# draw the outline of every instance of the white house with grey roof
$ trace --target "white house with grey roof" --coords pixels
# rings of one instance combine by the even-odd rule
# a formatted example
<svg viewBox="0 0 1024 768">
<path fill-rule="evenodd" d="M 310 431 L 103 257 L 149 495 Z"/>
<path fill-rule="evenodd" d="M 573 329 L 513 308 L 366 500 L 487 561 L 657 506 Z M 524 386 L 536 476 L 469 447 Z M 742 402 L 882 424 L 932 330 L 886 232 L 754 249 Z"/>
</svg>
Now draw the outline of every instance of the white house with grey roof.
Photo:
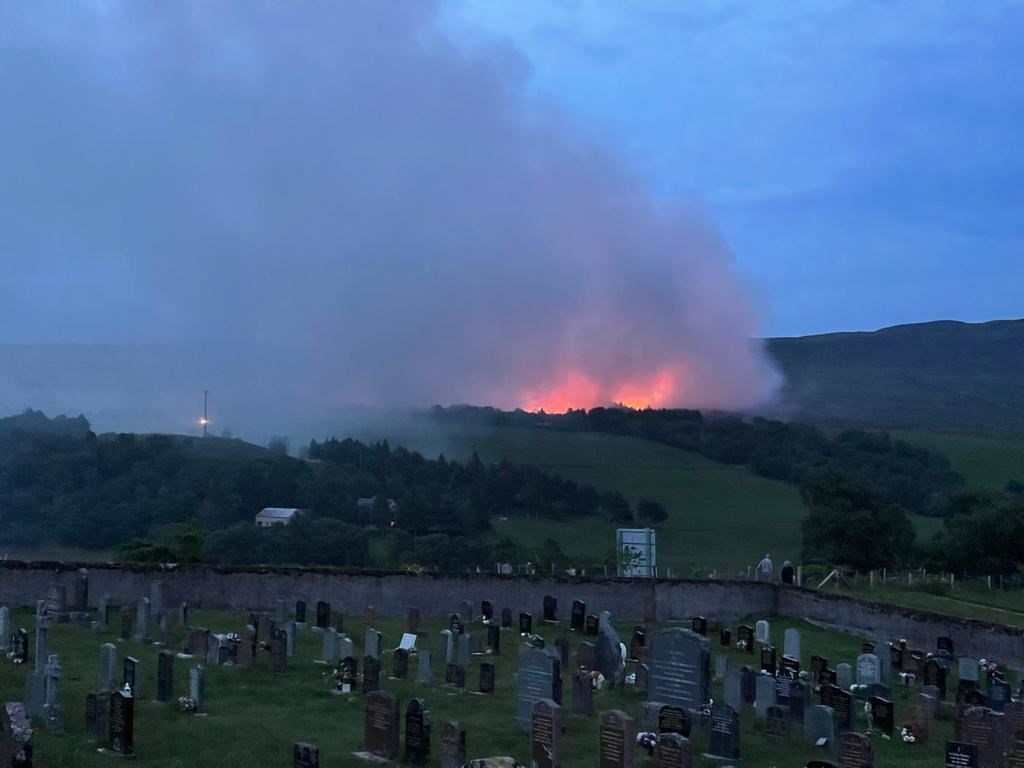
<svg viewBox="0 0 1024 768">
<path fill-rule="evenodd" d="M 297 515 L 302 514 L 304 510 L 296 508 L 289 508 L 267 507 L 260 511 L 255 517 L 255 522 L 257 527 L 269 527 L 275 525 L 285 525 L 291 522 Z"/>
</svg>

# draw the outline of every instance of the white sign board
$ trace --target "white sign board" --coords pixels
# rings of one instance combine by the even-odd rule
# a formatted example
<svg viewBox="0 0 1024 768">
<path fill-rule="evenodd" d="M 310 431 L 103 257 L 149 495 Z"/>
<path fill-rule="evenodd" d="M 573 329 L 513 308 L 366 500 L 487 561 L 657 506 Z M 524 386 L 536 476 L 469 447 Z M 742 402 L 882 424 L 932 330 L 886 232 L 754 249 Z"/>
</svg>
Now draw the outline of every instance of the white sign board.
<svg viewBox="0 0 1024 768">
<path fill-rule="evenodd" d="M 656 530 L 649 528 L 641 529 L 616 529 L 616 549 L 618 561 L 618 575 L 626 577 L 654 577 L 656 573 Z"/>
</svg>

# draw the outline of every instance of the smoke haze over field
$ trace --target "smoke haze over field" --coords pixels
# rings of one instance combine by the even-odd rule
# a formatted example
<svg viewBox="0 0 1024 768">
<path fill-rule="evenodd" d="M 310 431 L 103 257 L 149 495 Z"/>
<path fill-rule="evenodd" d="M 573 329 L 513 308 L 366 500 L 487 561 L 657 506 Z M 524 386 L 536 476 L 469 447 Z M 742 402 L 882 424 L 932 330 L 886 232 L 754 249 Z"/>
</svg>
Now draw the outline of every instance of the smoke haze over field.
<svg viewBox="0 0 1024 768">
<path fill-rule="evenodd" d="M 236 402 L 236 426 L 276 402 L 289 413 L 345 406 L 467 402 L 562 409 L 613 402 L 739 408 L 770 398 L 779 381 L 753 341 L 759 326 L 714 229 L 685 206 L 656 200 L 610 148 L 593 142 L 556 108 L 530 100 L 524 92 L 529 65 L 514 49 L 496 46 L 466 54 L 434 30 L 436 8 L 426 2 L 115 2 L 11 2 L 0 4 L 0 192 L 0 343 L 102 343 L 116 348 L 65 367 L 24 348 L 0 353 L 0 407 L 119 408 L 179 409 L 204 387 L 219 388 L 219 403 Z"/>
</svg>

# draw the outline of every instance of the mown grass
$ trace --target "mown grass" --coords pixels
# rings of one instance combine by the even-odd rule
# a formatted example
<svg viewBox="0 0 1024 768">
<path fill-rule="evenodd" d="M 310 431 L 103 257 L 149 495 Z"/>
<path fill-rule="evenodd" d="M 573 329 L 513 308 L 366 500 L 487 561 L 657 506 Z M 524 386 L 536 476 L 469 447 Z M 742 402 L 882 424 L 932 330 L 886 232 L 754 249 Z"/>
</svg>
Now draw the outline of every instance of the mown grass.
<svg viewBox="0 0 1024 768">
<path fill-rule="evenodd" d="M 946 594 L 933 594 L 922 590 L 891 585 L 869 589 L 866 585 L 840 590 L 844 593 L 866 600 L 963 617 L 980 621 L 1024 628 L 1024 593 L 1017 591 L 984 590 L 956 588 Z"/>
<path fill-rule="evenodd" d="M 100 753 L 84 732 L 85 694 L 95 686 L 101 642 L 117 642 L 120 656 L 133 655 L 141 660 L 143 685 L 135 707 L 136 765 L 157 768 L 208 766 L 268 768 L 288 765 L 293 742 L 303 740 L 317 744 L 325 767 L 360 764 L 350 754 L 362 746 L 364 696 L 331 696 L 324 681 L 325 665 L 314 663 L 320 652 L 321 635 L 309 629 L 299 630 L 297 652 L 286 675 L 271 674 L 266 657 L 249 667 L 209 667 L 207 717 L 180 713 L 175 705 L 153 703 L 157 647 L 118 641 L 68 624 L 51 630 L 50 650 L 61 655 L 64 671 L 59 697 L 65 711 L 66 735 L 55 737 L 39 726 L 35 734 L 37 768 L 90 768 L 110 765 L 111 756 Z M 514 727 L 517 636 L 504 632 L 501 656 L 491 658 L 497 665 L 497 694 L 489 697 L 453 692 L 435 683 L 430 686 L 382 678 L 382 686 L 399 696 L 403 713 L 411 697 L 423 697 L 431 713 L 434 736 L 432 765 L 440 765 L 440 732 L 445 720 L 458 720 L 466 726 L 469 758 L 507 754 L 528 765 L 529 736 Z M 742 713 L 742 760 L 750 766 L 800 765 L 819 752 L 805 745 L 799 727 L 794 725 L 789 741 L 775 742 L 764 735 L 749 706 Z M 772 636 L 780 647 L 784 628 L 797 627 L 802 631 L 802 663 L 806 669 L 814 652 L 827 656 L 833 666 L 842 661 L 854 664 L 862 640 L 786 618 L 771 619 Z M 571 678 L 564 672 L 564 732 L 562 763 L 567 768 L 590 768 L 596 764 L 598 737 L 597 718 L 570 715 Z M 950 720 L 937 720 L 930 743 L 909 745 L 875 735 L 876 767 L 939 765 L 944 741 L 953 736 Z M 634 688 L 595 694 L 595 712 L 616 708 L 638 718 L 641 696 Z M 0 661 L 0 690 L 3 700 L 20 699 L 27 668 Z M 193 622 L 220 631 L 240 631 L 244 619 L 240 614 L 193 611 Z M 756 655 L 718 647 L 716 633 L 712 635 L 712 653 L 727 653 L 731 666 L 756 663 Z M 396 619 L 379 619 L 386 647 L 395 645 L 405 621 Z M 909 719 L 909 689 L 894 687 L 897 725 Z M 426 620 L 420 646 L 435 649 L 443 618 Z M 188 660 L 175 659 L 176 696 L 187 691 Z M 559 635 L 570 636 L 564 622 L 560 627 L 541 629 L 550 644 Z M 29 611 L 15 612 L 15 625 L 31 626 Z M 476 658 L 466 679 L 476 686 L 480 658 Z M 706 749 L 706 736 L 694 730 L 695 751 Z M 858 730 L 866 727 L 861 707 L 856 708 Z M 638 767 L 651 768 L 653 761 L 639 754 Z M 619 632 L 627 640 L 631 626 L 621 622 Z M 353 621 L 352 631 L 358 652 L 362 643 Z M 391 657 L 386 653 L 382 669 L 391 671 Z M 712 696 L 721 697 L 720 682 L 714 682 Z M 948 686 L 952 692 L 956 687 L 955 666 Z M 182 643 L 183 632 L 175 632 L 175 643 Z M 573 636 L 571 648 L 582 639 Z M 482 632 L 477 623 L 469 631 Z M 415 677 L 415 661 L 409 671 Z"/>
</svg>

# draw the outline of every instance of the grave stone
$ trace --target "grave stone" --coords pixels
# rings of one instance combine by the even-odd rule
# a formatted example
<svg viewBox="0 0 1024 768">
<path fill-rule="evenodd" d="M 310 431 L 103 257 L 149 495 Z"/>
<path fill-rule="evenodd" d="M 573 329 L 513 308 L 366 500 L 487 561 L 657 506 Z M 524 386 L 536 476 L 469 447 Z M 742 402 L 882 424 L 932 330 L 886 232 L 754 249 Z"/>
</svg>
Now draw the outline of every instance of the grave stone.
<svg viewBox="0 0 1024 768">
<path fill-rule="evenodd" d="M 519 631 L 521 635 L 528 635 L 533 633 L 532 622 L 532 614 L 528 613 L 519 613 Z"/>
<path fill-rule="evenodd" d="M 337 659 L 338 649 L 338 635 L 336 630 L 332 627 L 328 627 L 323 633 L 321 655 L 322 660 L 330 664 L 334 663 Z"/>
<path fill-rule="evenodd" d="M 799 660 L 801 657 L 801 635 L 799 629 L 793 628 L 787 628 L 784 632 L 784 642 L 783 655 Z"/>
<path fill-rule="evenodd" d="M 979 664 L 977 659 L 966 657 L 961 657 L 958 661 L 958 676 L 960 681 L 970 681 L 977 682 L 979 679 Z"/>
<path fill-rule="evenodd" d="M 316 627 L 319 629 L 325 629 L 330 626 L 331 616 L 331 604 L 323 600 L 317 602 L 316 607 Z"/>
<path fill-rule="evenodd" d="M 543 601 L 543 618 L 545 622 L 554 623 L 558 621 L 557 616 L 557 599 L 550 595 L 545 595 Z"/>
<path fill-rule="evenodd" d="M 420 610 L 414 607 L 409 609 L 407 616 L 407 633 L 412 634 L 418 634 L 420 622 Z"/>
<path fill-rule="evenodd" d="M 701 708 L 709 700 L 710 657 L 708 639 L 689 630 L 678 628 L 669 628 L 656 633 L 651 643 L 648 699 L 691 709 Z"/>
<path fill-rule="evenodd" d="M 717 703 L 712 707 L 709 746 L 709 754 L 714 757 L 736 760 L 740 759 L 740 739 L 739 716 L 733 708 L 723 703 Z"/>
<path fill-rule="evenodd" d="M 724 701 L 731 706 L 737 711 L 741 711 L 743 703 L 742 686 L 742 675 L 740 670 L 732 669 L 727 671 L 723 681 Z"/>
<path fill-rule="evenodd" d="M 157 687 L 156 700 L 160 702 L 169 702 L 173 698 L 174 668 L 174 653 L 169 650 L 165 649 L 160 651 L 158 656 L 157 673 Z"/>
<path fill-rule="evenodd" d="M 812 655 L 810 662 L 810 669 L 812 681 L 818 683 L 821 673 L 828 668 L 828 658 L 818 655 Z"/>
<path fill-rule="evenodd" d="M 429 764 L 431 753 L 431 731 L 430 714 L 426 707 L 423 699 L 413 698 L 407 706 L 405 718 L 405 738 L 404 761 L 406 765 L 420 766 Z"/>
<path fill-rule="evenodd" d="M 800 672 L 800 664 L 799 660 L 791 656 L 783 655 L 780 661 L 779 668 L 780 672 L 784 670 L 789 671 L 794 677 L 798 677 Z"/>
<path fill-rule="evenodd" d="M 594 666 L 594 644 L 587 642 L 582 642 L 577 646 L 576 659 L 576 666 L 591 670 Z"/>
<path fill-rule="evenodd" d="M 977 748 L 976 745 L 953 741 L 947 741 L 945 747 L 945 768 L 979 768 Z"/>
<path fill-rule="evenodd" d="M 854 717 L 852 695 L 845 690 L 835 685 L 824 685 L 821 692 L 821 703 L 832 708 L 835 716 L 837 728 L 842 732 L 852 729 Z"/>
<path fill-rule="evenodd" d="M 531 768 L 560 768 L 561 762 L 561 738 L 562 734 L 561 707 L 550 699 L 541 699 L 534 703 L 531 712 L 530 726 L 531 742 Z"/>
<path fill-rule="evenodd" d="M 380 690 L 380 660 L 372 656 L 364 656 L 363 668 L 362 689 L 363 693 L 372 693 Z"/>
<path fill-rule="evenodd" d="M 936 640 L 936 650 L 942 655 L 947 658 L 952 658 L 954 655 L 954 643 L 952 637 L 946 636 L 939 636 Z"/>
<path fill-rule="evenodd" d="M 977 751 L 977 765 L 981 768 L 1002 768 L 1001 763 L 1003 756 L 1005 739 L 1002 726 L 1003 715 L 985 707 L 973 707 L 964 709 L 956 719 L 954 725 L 955 741 L 974 745 Z"/>
<path fill-rule="evenodd" d="M 585 624 L 585 635 L 589 637 L 596 637 L 598 633 L 599 624 L 597 615 L 590 614 L 586 617 Z"/>
<path fill-rule="evenodd" d="M 798 679 L 796 673 L 789 669 L 785 668 L 781 668 L 775 678 L 775 683 L 776 693 L 775 695 L 776 703 L 782 706 L 789 706 L 791 695 L 792 684 Z"/>
<path fill-rule="evenodd" d="M 110 696 L 109 692 L 89 692 L 86 697 L 86 710 L 85 715 L 87 736 L 93 740 L 106 741 L 109 736 L 109 724 Z"/>
<path fill-rule="evenodd" d="M 127 686 L 135 698 L 140 698 L 142 694 L 139 688 L 141 681 L 141 674 L 139 668 L 139 660 L 131 656 L 126 656 L 123 662 L 123 668 L 122 687 Z"/>
<path fill-rule="evenodd" d="M 585 670 L 578 670 L 572 673 L 572 714 L 590 717 L 593 713 L 593 687 L 591 673 Z"/>
<path fill-rule="evenodd" d="M 639 626 L 634 629 L 633 635 L 630 640 L 628 656 L 631 661 L 646 661 L 648 657 L 647 649 L 646 634 L 643 626 Z"/>
<path fill-rule="evenodd" d="M 754 654 L 754 629 L 748 625 L 742 625 L 737 629 L 738 643 L 743 644 L 743 648 L 747 653 Z"/>
<path fill-rule="evenodd" d="M 720 631 L 719 638 L 720 646 L 725 647 L 731 647 L 731 630 L 728 628 L 722 628 Z"/>
<path fill-rule="evenodd" d="M 938 701 L 942 701 L 946 699 L 948 669 L 945 663 L 934 657 L 925 662 L 923 680 L 925 685 L 932 686 L 936 689 Z"/>
<path fill-rule="evenodd" d="M 355 690 L 358 679 L 358 664 L 357 659 L 350 655 L 343 658 L 340 669 L 340 683 L 342 687 L 342 692 L 348 693 Z"/>
<path fill-rule="evenodd" d="M 493 694 L 495 690 L 495 667 L 493 663 L 489 662 L 483 662 L 479 668 L 479 693 L 488 695 Z"/>
<path fill-rule="evenodd" d="M 725 654 L 715 654 L 715 679 L 723 679 L 729 670 L 729 657 Z"/>
<path fill-rule="evenodd" d="M 692 768 L 693 762 L 692 750 L 689 740 L 675 733 L 667 733 L 659 735 L 655 757 L 655 768 Z"/>
<path fill-rule="evenodd" d="M 707 619 L 703 616 L 695 616 L 691 618 L 691 631 L 703 636 L 707 636 Z"/>
<path fill-rule="evenodd" d="M 445 685 L 460 690 L 465 688 L 466 671 L 466 667 L 457 663 L 449 663 L 446 668 L 445 679 Z"/>
<path fill-rule="evenodd" d="M 776 705 L 776 679 L 770 675 L 761 674 L 757 676 L 756 682 L 755 705 L 755 717 L 758 719 L 765 719 L 768 707 Z"/>
<path fill-rule="evenodd" d="M 879 657 L 872 653 L 864 653 L 857 657 L 856 662 L 856 681 L 858 685 L 869 685 L 880 682 L 879 665 Z"/>
<path fill-rule="evenodd" d="M 123 756 L 128 756 L 134 754 L 134 698 L 120 691 L 114 691 L 110 697 L 110 712 L 108 721 L 109 731 L 109 748 L 114 752 Z"/>
<path fill-rule="evenodd" d="M 830 686 L 837 686 L 838 678 L 836 670 L 831 668 L 825 668 L 818 677 L 819 687 Z"/>
<path fill-rule="evenodd" d="M 594 666 L 606 679 L 611 687 L 616 687 L 623 677 L 625 668 L 620 649 L 621 643 L 617 633 L 612 625 L 609 611 L 602 611 L 599 620 L 599 631 L 594 653 Z"/>
<path fill-rule="evenodd" d="M 845 691 L 848 691 L 853 681 L 853 672 L 850 664 L 843 662 L 836 665 L 836 685 Z"/>
<path fill-rule="evenodd" d="M 297 600 L 295 606 L 295 622 L 300 625 L 306 625 L 306 620 L 307 607 L 305 600 Z"/>
<path fill-rule="evenodd" d="M 1007 746 L 1005 768 L 1024 768 L 1024 731 L 1017 729 L 1010 729 L 1011 737 Z"/>
<path fill-rule="evenodd" d="M 461 615 L 457 613 L 451 615 L 449 621 L 449 629 L 454 637 L 459 637 L 465 632 L 464 625 Z"/>
<path fill-rule="evenodd" d="M 397 759 L 399 751 L 399 729 L 400 707 L 398 698 L 389 692 L 375 689 L 367 693 L 365 707 L 364 734 L 365 749 L 372 755 L 389 760 Z M 366 662 L 377 661 L 372 657 L 367 657 Z"/>
<path fill-rule="evenodd" d="M 137 602 L 136 613 L 136 618 L 133 639 L 135 643 L 149 643 L 149 638 L 150 615 L 151 602 L 149 598 L 141 596 Z"/>
<path fill-rule="evenodd" d="M 293 745 L 293 764 L 292 768 L 320 768 L 319 751 L 317 747 L 313 744 L 300 742 Z"/>
<path fill-rule="evenodd" d="M 835 714 L 831 707 L 823 705 L 817 705 L 806 708 L 804 723 L 805 736 L 808 744 L 823 746 L 831 750 L 837 744 L 837 726 Z"/>
<path fill-rule="evenodd" d="M 765 715 L 765 732 L 767 736 L 777 738 L 786 738 L 788 734 L 788 726 L 790 718 L 788 708 L 782 706 L 774 705 L 767 708 Z"/>
<path fill-rule="evenodd" d="M 287 647 L 288 643 L 286 630 L 281 629 L 275 629 L 271 641 L 270 654 L 271 652 L 271 668 L 274 673 L 287 673 Z"/>
<path fill-rule="evenodd" d="M 511 609 L 506 607 L 502 609 L 501 628 L 504 629 L 511 629 L 513 620 L 513 617 Z"/>
<path fill-rule="evenodd" d="M 994 678 L 989 680 L 986 700 L 989 707 L 996 711 L 1001 712 L 1012 699 L 1012 690 L 1010 685 L 1001 679 Z"/>
<path fill-rule="evenodd" d="M 451 662 L 455 656 L 455 652 L 453 640 L 454 636 L 451 630 L 445 629 L 440 632 L 440 636 L 439 659 L 440 663 L 446 664 Z"/>
<path fill-rule="evenodd" d="M 777 653 L 775 648 L 770 645 L 763 645 L 760 654 L 760 668 L 762 672 L 766 672 L 771 675 L 775 675 L 777 671 Z"/>
<path fill-rule="evenodd" d="M 255 656 L 256 642 L 256 630 L 254 626 L 250 624 L 243 629 L 241 634 L 236 654 L 236 664 L 244 666 L 251 664 Z"/>
<path fill-rule="evenodd" d="M 689 738 L 692 728 L 692 724 L 686 710 L 680 707 L 676 707 L 668 705 L 663 705 L 658 709 L 657 726 L 658 733 L 676 733 Z"/>
<path fill-rule="evenodd" d="M 484 623 L 490 623 L 494 616 L 494 610 L 492 602 L 489 600 L 482 600 L 480 605 L 481 617 Z"/>
<path fill-rule="evenodd" d="M 768 620 L 760 620 L 755 623 L 755 641 L 765 644 L 770 643 L 770 626 Z"/>
<path fill-rule="evenodd" d="M 839 754 L 841 768 L 874 768 L 874 755 L 871 741 L 865 734 L 850 732 L 842 735 L 840 739 Z"/>
<path fill-rule="evenodd" d="M 471 623 L 473 620 L 473 605 L 471 601 L 467 600 L 463 600 L 460 606 L 459 612 L 461 615 L 464 622 Z"/>
<path fill-rule="evenodd" d="M 45 686 L 43 712 L 46 723 L 47 729 L 51 734 L 59 735 L 64 733 L 64 723 L 63 710 L 58 701 L 58 681 L 63 675 L 63 669 L 60 663 L 58 654 L 50 654 L 45 669 Z"/>
<path fill-rule="evenodd" d="M 790 686 L 789 708 L 791 719 L 798 722 L 803 722 L 806 707 L 807 689 L 803 682 L 798 679 L 792 682 Z"/>
<path fill-rule="evenodd" d="M 430 684 L 432 681 L 432 655 L 430 651 L 424 650 L 417 653 L 417 682 L 423 684 Z"/>
<path fill-rule="evenodd" d="M 466 738 L 465 729 L 458 721 L 449 721 L 443 726 L 441 738 L 441 768 L 461 768 L 466 762 Z"/>
<path fill-rule="evenodd" d="M 200 714 L 206 712 L 206 671 L 204 667 L 200 665 L 196 665 L 189 670 L 189 697 L 195 701 L 195 713 Z"/>
<path fill-rule="evenodd" d="M 115 645 L 111 643 L 104 643 L 100 648 L 100 665 L 98 685 L 98 690 L 103 691 L 111 691 L 115 686 L 115 678 L 117 666 L 117 650 Z"/>
<path fill-rule="evenodd" d="M 209 630 L 205 628 L 197 628 L 190 631 L 188 637 L 186 651 L 190 656 L 207 655 L 208 650 L 210 634 Z"/>
<path fill-rule="evenodd" d="M 598 764 L 599 768 L 634 768 L 634 747 L 636 738 L 633 719 L 620 710 L 612 710 L 599 714 L 599 731 Z"/>
<path fill-rule="evenodd" d="M 382 634 L 374 628 L 367 628 L 364 633 L 364 654 L 379 660 L 381 656 L 382 638 Z"/>
<path fill-rule="evenodd" d="M 869 705 L 871 709 L 871 717 L 872 727 L 890 736 L 894 735 L 895 723 L 894 706 L 892 701 L 886 698 L 879 696 L 872 696 L 869 700 Z"/>
<path fill-rule="evenodd" d="M 393 654 L 393 663 L 392 678 L 399 680 L 404 680 L 408 678 L 408 665 L 409 655 L 406 650 L 399 648 Z"/>
<path fill-rule="evenodd" d="M 342 659 L 350 656 L 354 656 L 354 645 L 351 639 L 346 635 L 338 635 L 337 642 L 337 658 Z"/>
<path fill-rule="evenodd" d="M 911 697 L 910 704 L 911 712 L 910 721 L 914 724 L 917 741 L 925 743 L 929 740 L 937 701 L 932 697 L 923 693 L 918 693 Z"/>
<path fill-rule="evenodd" d="M 903 672 L 903 657 L 904 653 L 903 648 L 894 644 L 890 644 L 889 649 L 890 667 L 898 672 Z"/>
<path fill-rule="evenodd" d="M 745 666 L 740 670 L 741 678 L 741 693 L 742 699 L 745 704 L 753 704 L 756 693 L 756 681 L 757 675 L 752 668 Z"/>
<path fill-rule="evenodd" d="M 464 634 L 458 637 L 458 662 L 463 668 L 468 668 L 471 660 L 471 640 L 469 635 Z"/>
<path fill-rule="evenodd" d="M 570 631 L 583 632 L 585 628 L 586 612 L 586 604 L 582 601 L 578 600 L 574 600 L 571 607 L 570 622 Z"/>
<path fill-rule="evenodd" d="M 522 730 L 529 730 L 530 720 L 534 705 L 538 700 L 553 699 L 556 677 L 560 677 L 559 661 L 539 649 L 528 649 L 520 654 L 518 660 L 517 685 L 517 706 L 516 723 Z"/>
<path fill-rule="evenodd" d="M 224 637 L 220 634 L 212 633 L 208 635 L 206 655 L 207 666 L 214 666 L 219 664 L 221 656 L 221 647 L 224 641 Z"/>
<path fill-rule="evenodd" d="M 119 609 L 120 621 L 119 623 L 120 635 L 121 640 L 129 640 L 132 636 L 132 616 L 129 608 L 124 606 Z"/>
<path fill-rule="evenodd" d="M 923 651 L 914 650 L 904 651 L 902 671 L 913 674 L 918 677 L 922 676 L 925 657 Z"/>
</svg>

